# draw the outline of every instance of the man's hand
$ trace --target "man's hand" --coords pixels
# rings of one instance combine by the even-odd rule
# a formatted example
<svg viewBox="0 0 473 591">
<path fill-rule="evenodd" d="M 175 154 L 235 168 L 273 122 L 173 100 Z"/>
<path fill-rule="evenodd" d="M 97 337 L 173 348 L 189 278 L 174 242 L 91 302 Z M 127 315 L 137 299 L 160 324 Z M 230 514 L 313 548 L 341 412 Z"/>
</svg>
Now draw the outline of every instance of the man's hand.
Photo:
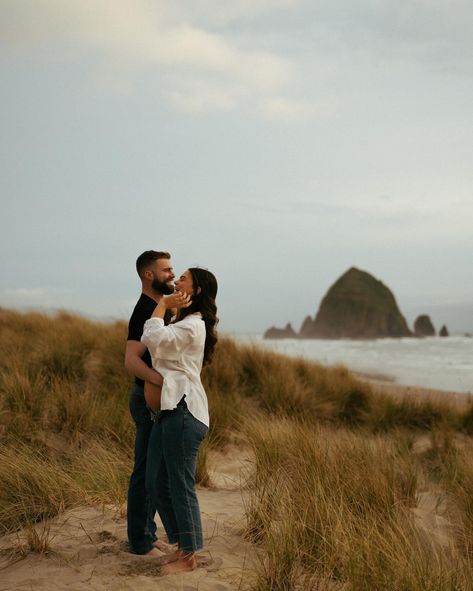
<svg viewBox="0 0 473 591">
<path fill-rule="evenodd" d="M 162 375 L 157 371 L 152 368 L 147 368 L 151 370 L 151 375 L 152 379 L 150 379 L 146 378 L 145 382 L 149 382 L 156 386 L 162 387 L 164 380 Z"/>
<path fill-rule="evenodd" d="M 159 411 L 161 406 L 161 387 L 153 384 L 145 380 L 144 389 L 144 395 L 146 402 L 147 406 L 155 413 Z"/>
<path fill-rule="evenodd" d="M 125 355 L 125 368 L 133 375 L 138 378 L 156 385 L 161 386 L 163 382 L 162 376 L 156 371 L 148 366 L 141 358 L 146 350 L 146 346 L 142 343 L 138 341 L 127 341 Z"/>
</svg>

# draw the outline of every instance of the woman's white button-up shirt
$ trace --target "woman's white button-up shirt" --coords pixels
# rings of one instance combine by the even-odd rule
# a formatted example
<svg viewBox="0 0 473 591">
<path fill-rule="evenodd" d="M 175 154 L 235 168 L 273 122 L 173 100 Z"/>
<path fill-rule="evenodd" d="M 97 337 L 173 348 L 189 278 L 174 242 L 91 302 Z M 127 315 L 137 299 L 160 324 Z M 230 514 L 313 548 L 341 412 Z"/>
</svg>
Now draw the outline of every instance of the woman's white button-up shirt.
<svg viewBox="0 0 473 591">
<path fill-rule="evenodd" d="M 145 322 L 143 334 L 140 340 L 148 347 L 152 360 L 153 368 L 163 376 L 164 381 L 161 394 L 161 410 L 174 410 L 184 395 L 188 409 L 196 419 L 209 426 L 209 418 L 207 397 L 201 381 L 200 374 L 202 368 L 206 333 L 205 324 L 200 313 L 196 312 L 175 323 L 165 326 L 163 318 L 150 318 Z"/>
</svg>

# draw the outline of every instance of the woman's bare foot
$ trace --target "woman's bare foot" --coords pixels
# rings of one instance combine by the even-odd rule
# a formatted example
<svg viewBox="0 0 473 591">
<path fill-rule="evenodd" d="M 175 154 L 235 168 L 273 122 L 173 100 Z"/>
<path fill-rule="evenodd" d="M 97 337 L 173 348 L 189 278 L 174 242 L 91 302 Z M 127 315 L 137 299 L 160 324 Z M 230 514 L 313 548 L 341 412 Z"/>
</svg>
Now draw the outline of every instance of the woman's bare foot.
<svg viewBox="0 0 473 591">
<path fill-rule="evenodd" d="M 161 555 L 158 559 L 159 564 L 161 565 L 165 565 L 169 563 L 174 562 L 180 559 L 181 555 L 180 551 L 179 550 L 175 550 L 171 552 L 164 555 Z"/>
<path fill-rule="evenodd" d="M 174 574 L 182 572 L 188 572 L 192 571 L 197 568 L 198 565 L 197 560 L 194 554 L 186 554 L 181 551 L 177 551 L 179 555 L 177 560 L 168 563 L 163 566 L 160 574 L 164 576 L 165 575 Z"/>
</svg>

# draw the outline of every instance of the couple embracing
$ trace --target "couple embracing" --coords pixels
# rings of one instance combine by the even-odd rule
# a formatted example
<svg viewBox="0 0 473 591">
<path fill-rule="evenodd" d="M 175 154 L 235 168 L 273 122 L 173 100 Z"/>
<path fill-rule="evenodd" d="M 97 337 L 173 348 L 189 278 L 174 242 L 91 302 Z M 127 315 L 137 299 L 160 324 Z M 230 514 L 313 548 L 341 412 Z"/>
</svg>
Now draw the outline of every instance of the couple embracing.
<svg viewBox="0 0 473 591">
<path fill-rule="evenodd" d="M 200 379 L 201 367 L 211 361 L 217 339 L 215 327 L 217 323 L 216 308 L 217 281 L 212 273 L 202 268 L 189 268 L 176 281 L 169 252 L 146 251 L 137 258 L 136 266 L 142 285 L 142 292 L 130 319 L 125 358 L 125 366 L 135 379 L 130 395 L 130 409 L 136 428 L 134 467 L 130 480 L 128 494 L 127 519 L 129 549 L 133 553 L 155 557 L 163 566 L 163 574 L 193 570 L 198 564 L 194 553 L 204 546 L 199 506 L 195 488 L 195 474 L 198 450 L 208 430 L 209 419 L 207 398 Z M 168 543 L 157 539 L 154 516 L 157 510 L 167 535 Z"/>
</svg>

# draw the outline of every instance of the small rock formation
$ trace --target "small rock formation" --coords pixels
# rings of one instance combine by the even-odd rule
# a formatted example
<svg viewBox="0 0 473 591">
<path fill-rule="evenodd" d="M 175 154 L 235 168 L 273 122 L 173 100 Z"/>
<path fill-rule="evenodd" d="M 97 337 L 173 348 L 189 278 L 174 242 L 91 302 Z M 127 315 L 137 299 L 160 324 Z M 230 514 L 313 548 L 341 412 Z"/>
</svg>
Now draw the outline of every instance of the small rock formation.
<svg viewBox="0 0 473 591">
<path fill-rule="evenodd" d="M 447 337 L 449 336 L 449 332 L 446 326 L 447 325 L 443 325 L 440 330 L 439 335 L 439 336 L 443 337 Z"/>
<path fill-rule="evenodd" d="M 342 338 L 363 339 L 412 336 L 405 319 L 399 309 L 393 294 L 384 284 L 365 271 L 352 267 L 337 280 L 330 288 L 324 297 L 314 320 L 306 319 L 302 326 L 300 336 L 306 338 L 315 338 L 338 339 Z"/>
<path fill-rule="evenodd" d="M 303 338 L 309 338 L 313 331 L 314 320 L 309 316 L 307 316 L 304 320 L 301 327 L 299 332 L 299 336 Z"/>
<path fill-rule="evenodd" d="M 414 333 L 416 337 L 420 337 L 435 336 L 435 329 L 433 325 L 429 316 L 425 314 L 419 315 L 416 319 L 414 323 Z"/>
<path fill-rule="evenodd" d="M 288 323 L 285 328 L 280 328 L 272 327 L 266 330 L 264 334 L 264 339 L 275 339 L 296 338 L 298 336 L 292 327 L 290 323 Z"/>
</svg>

